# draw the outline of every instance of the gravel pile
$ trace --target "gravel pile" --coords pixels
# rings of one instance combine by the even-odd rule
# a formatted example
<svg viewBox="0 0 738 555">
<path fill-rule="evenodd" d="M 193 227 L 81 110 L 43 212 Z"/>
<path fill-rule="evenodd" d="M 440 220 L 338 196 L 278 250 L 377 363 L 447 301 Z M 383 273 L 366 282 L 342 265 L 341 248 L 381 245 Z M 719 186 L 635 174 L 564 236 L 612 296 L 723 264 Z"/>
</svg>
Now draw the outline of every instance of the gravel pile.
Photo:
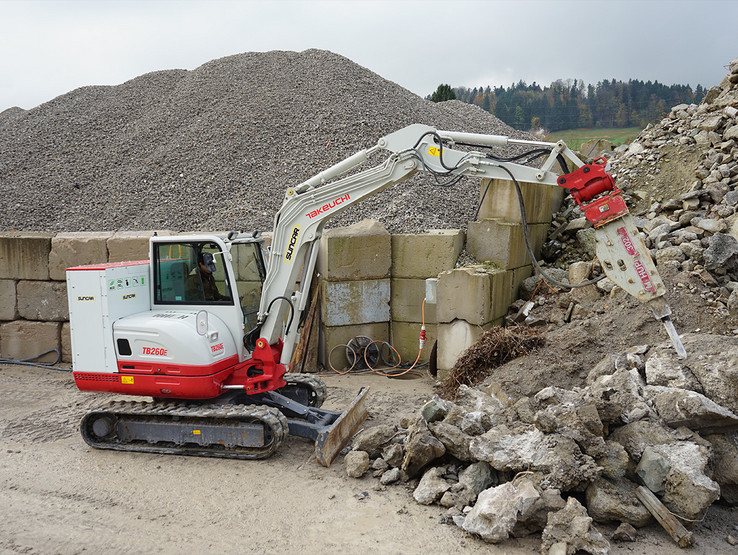
<svg viewBox="0 0 738 555">
<path fill-rule="evenodd" d="M 169 70 L 146 74 L 117 86 L 93 86 L 80 88 L 28 111 L 13 107 L 0 113 L 0 230 L 59 231 L 166 229 L 177 231 L 271 229 L 285 190 L 361 149 L 373 146 L 380 137 L 412 123 L 423 123 L 445 129 L 506 135 L 530 139 L 477 107 L 455 101 L 433 104 L 343 57 L 327 51 L 309 50 L 302 52 L 246 53 L 214 60 L 194 70 Z M 427 186 L 420 176 L 363 202 L 332 221 L 332 225 L 346 225 L 368 217 L 379 219 L 391 232 L 415 232 L 433 228 L 464 228 L 472 217 L 478 195 L 478 181 L 466 179 L 452 190 Z"/>
</svg>

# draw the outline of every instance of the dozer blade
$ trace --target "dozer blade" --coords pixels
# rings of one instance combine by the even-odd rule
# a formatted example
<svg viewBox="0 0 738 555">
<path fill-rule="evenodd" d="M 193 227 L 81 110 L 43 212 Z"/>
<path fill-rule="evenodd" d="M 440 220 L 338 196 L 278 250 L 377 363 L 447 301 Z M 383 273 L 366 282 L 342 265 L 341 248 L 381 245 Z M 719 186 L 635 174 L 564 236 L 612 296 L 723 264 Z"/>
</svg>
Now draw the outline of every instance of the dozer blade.
<svg viewBox="0 0 738 555">
<path fill-rule="evenodd" d="M 353 436 L 367 416 L 366 399 L 369 388 L 362 388 L 357 396 L 349 406 L 338 418 L 334 423 L 319 433 L 315 441 L 316 453 L 316 458 L 319 464 L 328 467 Z"/>
</svg>

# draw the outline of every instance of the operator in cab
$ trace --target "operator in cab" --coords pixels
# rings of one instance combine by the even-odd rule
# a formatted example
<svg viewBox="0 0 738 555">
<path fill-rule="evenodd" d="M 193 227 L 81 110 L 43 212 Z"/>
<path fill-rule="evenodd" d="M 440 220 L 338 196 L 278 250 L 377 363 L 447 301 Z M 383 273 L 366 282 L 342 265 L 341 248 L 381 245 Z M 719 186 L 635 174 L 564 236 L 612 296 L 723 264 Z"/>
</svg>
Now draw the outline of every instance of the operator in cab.
<svg viewBox="0 0 738 555">
<path fill-rule="evenodd" d="M 198 267 L 193 270 L 187 280 L 187 296 L 188 300 L 198 300 L 211 301 L 230 300 L 230 298 L 221 294 L 214 279 L 213 273 L 216 269 L 214 257 L 211 253 L 204 252 L 200 252 L 198 256 Z"/>
</svg>

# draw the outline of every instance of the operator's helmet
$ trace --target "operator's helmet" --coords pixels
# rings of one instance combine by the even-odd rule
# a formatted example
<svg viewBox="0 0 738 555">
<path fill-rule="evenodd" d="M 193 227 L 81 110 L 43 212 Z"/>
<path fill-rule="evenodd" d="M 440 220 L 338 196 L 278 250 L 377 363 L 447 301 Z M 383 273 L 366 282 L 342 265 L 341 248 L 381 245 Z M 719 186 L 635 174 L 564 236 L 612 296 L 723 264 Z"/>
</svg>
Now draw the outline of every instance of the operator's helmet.
<svg viewBox="0 0 738 555">
<path fill-rule="evenodd" d="M 211 273 L 215 272 L 216 268 L 215 261 L 213 254 L 205 252 L 201 252 L 199 255 L 199 262 L 203 264 L 207 270 Z"/>
</svg>

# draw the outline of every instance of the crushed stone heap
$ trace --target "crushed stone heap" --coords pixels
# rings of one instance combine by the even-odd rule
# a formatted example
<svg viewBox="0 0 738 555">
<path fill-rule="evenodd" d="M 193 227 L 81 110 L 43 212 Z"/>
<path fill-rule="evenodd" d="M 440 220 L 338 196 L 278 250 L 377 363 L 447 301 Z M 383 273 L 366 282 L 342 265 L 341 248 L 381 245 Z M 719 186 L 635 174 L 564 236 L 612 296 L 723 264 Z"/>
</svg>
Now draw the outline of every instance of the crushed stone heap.
<svg viewBox="0 0 738 555">
<path fill-rule="evenodd" d="M 172 70 L 149 73 L 117 86 L 93 86 L 80 88 L 30 110 L 12 108 L 0 113 L 0 230 L 59 231 L 166 229 L 177 231 L 270 229 L 286 190 L 360 150 L 374 145 L 380 137 L 414 122 L 445 129 L 533 138 L 509 127 L 480 108 L 459 102 L 431 103 L 343 57 L 327 51 L 309 50 L 302 52 L 246 53 L 214 60 L 192 71 Z M 343 226 L 369 217 L 379 219 L 391 232 L 411 232 L 434 228 L 464 228 L 473 215 L 478 194 L 477 180 L 465 180 L 452 190 L 428 186 L 420 176 L 361 203 L 330 223 Z M 382 159 L 378 154 L 371 160 L 379 163 Z"/>
</svg>

